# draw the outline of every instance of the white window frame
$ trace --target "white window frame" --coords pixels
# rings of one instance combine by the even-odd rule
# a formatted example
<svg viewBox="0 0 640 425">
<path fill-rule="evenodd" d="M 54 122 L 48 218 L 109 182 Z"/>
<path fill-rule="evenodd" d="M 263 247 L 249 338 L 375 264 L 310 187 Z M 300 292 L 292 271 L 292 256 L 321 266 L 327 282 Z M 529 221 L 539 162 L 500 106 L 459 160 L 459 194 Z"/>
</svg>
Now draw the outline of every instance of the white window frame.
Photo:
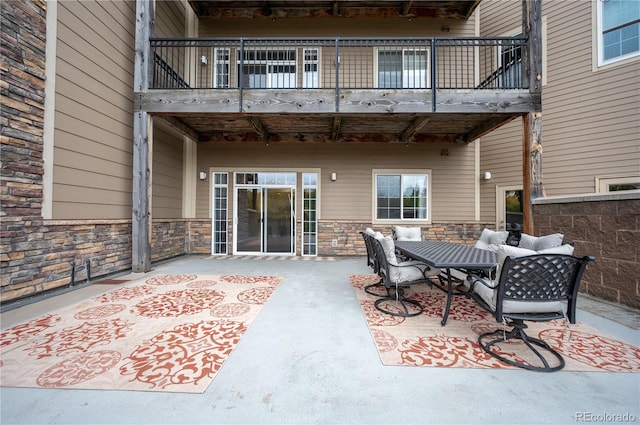
<svg viewBox="0 0 640 425">
<path fill-rule="evenodd" d="M 304 89 L 313 88 L 320 88 L 321 76 L 321 51 L 320 47 L 303 47 L 302 50 L 302 60 L 303 62 L 301 71 L 302 75 L 302 85 Z M 307 60 L 307 52 L 314 51 L 316 56 L 315 60 Z M 314 72 L 307 72 L 306 69 L 307 65 L 315 65 L 318 69 Z M 309 84 L 308 79 L 311 78 L 311 83 L 313 84 Z M 315 79 L 312 77 L 315 73 Z"/>
<path fill-rule="evenodd" d="M 295 89 L 298 85 L 298 62 L 299 50 L 295 47 L 277 46 L 279 47 L 270 47 L 252 48 L 246 51 L 256 52 L 261 51 L 267 52 L 267 59 L 245 59 L 241 61 L 240 55 L 242 51 L 238 50 L 236 56 L 236 68 L 238 82 L 237 86 L 239 87 L 240 80 L 244 75 L 239 72 L 240 66 L 255 65 L 264 65 L 266 69 L 265 80 L 266 86 L 258 88 L 275 89 L 289 89 L 287 88 Z M 295 55 L 294 59 L 280 60 L 275 59 L 273 60 L 268 59 L 269 52 L 277 52 L 279 51 L 293 51 Z M 294 73 L 285 73 L 271 72 L 272 67 L 276 67 L 281 66 L 293 67 Z M 293 74 L 293 79 L 289 76 L 281 81 L 293 84 L 273 84 L 275 75 L 276 80 L 279 80 L 278 75 L 290 75 Z M 246 89 L 252 88 L 243 86 Z"/>
<path fill-rule="evenodd" d="M 374 84 L 376 88 L 380 88 L 379 73 L 379 56 L 380 52 L 401 52 L 401 78 L 402 80 L 400 86 L 392 89 L 407 89 L 411 88 L 420 89 L 431 89 L 430 55 L 431 53 L 429 47 L 421 48 L 404 48 L 400 47 L 396 48 L 384 48 L 376 47 L 374 50 Z M 408 70 L 404 69 L 405 61 L 405 54 L 408 52 L 424 52 L 426 57 L 425 58 L 424 81 L 416 87 L 410 87 L 407 80 L 409 72 L 416 70 Z M 422 85 L 424 82 L 424 88 Z"/>
<path fill-rule="evenodd" d="M 372 215 L 374 223 L 391 223 L 395 222 L 402 223 L 422 223 L 429 224 L 431 221 L 431 191 L 432 193 L 431 187 L 432 181 L 430 169 L 418 170 L 378 169 L 374 169 L 372 172 L 372 186 L 373 208 Z M 402 205 L 402 186 L 401 189 L 401 209 L 399 218 L 378 218 L 378 198 L 377 177 L 384 175 L 399 175 L 401 178 L 401 185 L 403 176 L 415 176 L 426 177 L 426 189 L 427 193 L 426 200 L 426 217 L 422 218 L 403 218 Z"/>
<path fill-rule="evenodd" d="M 230 88 L 231 84 L 231 48 L 214 48 L 213 81 L 213 88 Z M 226 85 L 218 85 L 218 65 L 226 65 L 226 73 L 227 81 Z M 219 53 L 226 53 L 226 59 L 219 59 Z"/>
<path fill-rule="evenodd" d="M 614 185 L 623 184 L 631 184 L 640 182 L 640 176 L 628 176 L 624 177 L 595 177 L 596 183 L 596 193 L 633 193 L 640 192 L 640 189 L 636 190 L 610 191 L 610 186 Z"/>
<path fill-rule="evenodd" d="M 596 27 L 597 59 L 597 66 L 600 67 L 615 63 L 640 56 L 640 50 L 631 53 L 606 60 L 604 58 L 604 37 L 603 33 L 604 3 L 605 0 L 596 0 Z"/>
</svg>

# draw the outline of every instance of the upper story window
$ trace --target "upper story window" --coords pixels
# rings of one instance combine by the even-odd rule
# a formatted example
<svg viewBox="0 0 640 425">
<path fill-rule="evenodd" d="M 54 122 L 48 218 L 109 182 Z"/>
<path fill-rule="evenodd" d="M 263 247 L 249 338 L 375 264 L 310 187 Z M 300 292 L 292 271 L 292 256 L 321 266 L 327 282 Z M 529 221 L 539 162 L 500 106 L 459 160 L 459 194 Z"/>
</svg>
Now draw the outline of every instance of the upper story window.
<svg viewBox="0 0 640 425">
<path fill-rule="evenodd" d="M 640 1 L 636 0 L 598 0 L 597 5 L 598 51 L 598 64 L 603 65 L 631 57 L 636 56 L 640 54 Z"/>
<path fill-rule="evenodd" d="M 243 88 L 296 88 L 296 74 L 297 52 L 296 48 L 285 48 L 281 49 L 267 49 L 245 50 L 244 58 L 240 58 L 240 54 L 238 54 L 238 75 L 241 76 Z"/>
<path fill-rule="evenodd" d="M 429 220 L 429 176 L 427 173 L 421 174 L 406 174 L 380 171 L 374 174 L 375 188 L 375 220 Z"/>
<path fill-rule="evenodd" d="M 429 57 L 427 49 L 407 49 L 379 48 L 377 52 L 377 88 L 429 88 L 429 68 L 428 70 Z"/>
</svg>

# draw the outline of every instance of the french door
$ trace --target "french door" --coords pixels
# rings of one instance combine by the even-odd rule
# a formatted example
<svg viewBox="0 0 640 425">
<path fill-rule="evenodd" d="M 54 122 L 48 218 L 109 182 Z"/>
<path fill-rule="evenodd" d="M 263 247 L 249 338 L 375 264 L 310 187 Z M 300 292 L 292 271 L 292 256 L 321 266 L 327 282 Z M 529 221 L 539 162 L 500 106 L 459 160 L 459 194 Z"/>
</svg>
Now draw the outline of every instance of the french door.
<svg viewBox="0 0 640 425">
<path fill-rule="evenodd" d="M 258 185 L 251 187 L 236 187 L 235 206 L 235 252 L 245 254 L 260 254 L 264 253 L 277 254 L 295 254 L 295 214 L 294 210 L 295 202 L 295 187 L 267 187 Z"/>
</svg>

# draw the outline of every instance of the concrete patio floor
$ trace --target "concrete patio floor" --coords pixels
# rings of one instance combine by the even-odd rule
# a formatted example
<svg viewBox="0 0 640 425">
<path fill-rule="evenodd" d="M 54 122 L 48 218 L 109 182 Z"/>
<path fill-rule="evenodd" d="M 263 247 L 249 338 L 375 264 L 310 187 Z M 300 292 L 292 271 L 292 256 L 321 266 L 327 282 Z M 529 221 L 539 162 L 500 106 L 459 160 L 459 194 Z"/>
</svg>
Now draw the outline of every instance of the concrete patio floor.
<svg viewBox="0 0 640 425">
<path fill-rule="evenodd" d="M 490 370 L 382 365 L 353 290 L 349 283 L 348 274 L 369 274 L 364 258 L 317 259 L 236 257 L 220 259 L 198 256 L 189 256 L 155 265 L 149 275 L 174 273 L 280 275 L 284 279 L 203 395 L 151 392 L 0 388 L 1 424 L 390 424 L 554 424 L 640 422 L 640 374 L 593 372 L 559 372 L 548 374 L 517 370 Z M 584 296 L 578 300 L 578 320 L 632 344 L 640 345 L 640 320 L 637 313 L 611 304 L 602 303 Z M 4 329 L 113 289 L 114 285 L 88 285 L 73 291 L 1 312 L 1 324 Z"/>
</svg>

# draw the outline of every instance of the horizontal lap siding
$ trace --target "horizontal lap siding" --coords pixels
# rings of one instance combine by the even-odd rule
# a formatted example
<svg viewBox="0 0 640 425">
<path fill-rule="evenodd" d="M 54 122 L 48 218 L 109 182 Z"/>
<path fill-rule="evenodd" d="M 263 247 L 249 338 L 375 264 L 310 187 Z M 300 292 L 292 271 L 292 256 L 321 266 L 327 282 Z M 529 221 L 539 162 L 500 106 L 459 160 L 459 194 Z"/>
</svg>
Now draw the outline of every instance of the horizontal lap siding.
<svg viewBox="0 0 640 425">
<path fill-rule="evenodd" d="M 56 104 L 54 146 L 53 199 L 53 218 L 61 219 L 129 218 L 131 214 L 131 181 L 133 100 L 131 96 L 133 83 L 133 47 L 135 24 L 135 2 L 97 2 L 65 1 L 58 4 L 57 64 L 56 71 Z"/>
<path fill-rule="evenodd" d="M 432 170 L 432 221 L 465 221 L 474 219 L 474 145 L 417 145 L 360 143 L 348 144 L 281 144 L 273 143 L 268 146 L 259 144 L 245 145 L 224 143 L 198 145 L 198 170 L 205 170 L 211 167 L 233 170 L 252 171 L 275 168 L 284 170 L 299 171 L 303 169 L 321 169 L 321 219 L 326 220 L 351 220 L 372 221 L 373 192 L 372 169 L 390 169 L 407 171 L 428 169 Z M 197 192 L 197 217 L 209 217 L 210 200 L 209 191 L 210 181 L 198 181 Z M 449 157 L 440 156 L 441 148 L 449 150 Z M 331 182 L 329 177 L 332 172 L 337 173 L 337 181 Z"/>
<path fill-rule="evenodd" d="M 578 194 L 595 192 L 595 177 L 635 175 L 640 174 L 640 131 L 638 125 L 640 110 L 640 58 L 594 70 L 592 59 L 598 55 L 593 39 L 593 1 L 543 1 L 543 15 L 547 23 L 546 49 L 544 53 L 547 59 L 546 84 L 543 88 L 542 133 L 542 181 L 547 196 Z M 518 1 L 505 8 L 506 1 L 483 1 L 481 8 L 482 35 L 498 35 L 520 24 L 516 11 L 521 10 Z M 505 129 L 500 129 L 482 138 L 482 168 L 495 163 L 492 151 L 501 150 Z M 521 137 L 511 123 L 513 137 Z M 493 181 L 499 182 L 495 173 Z"/>
<path fill-rule="evenodd" d="M 544 114 L 543 119 L 543 167 L 545 188 L 548 195 L 595 192 L 595 177 L 640 174 L 640 131 L 637 123 L 640 112 L 640 58 L 625 64 L 621 63 L 594 71 L 592 57 L 597 56 L 597 49 L 592 42 L 592 2 L 551 2 L 544 10 L 548 18 L 549 33 L 554 35 L 549 44 L 548 61 L 550 72 L 543 93 Z"/>
<path fill-rule="evenodd" d="M 152 217 L 155 219 L 174 218 L 178 218 L 182 217 L 182 172 L 183 158 L 182 139 L 175 136 L 155 126 L 154 131 L 153 162 L 153 169 L 152 181 L 153 185 L 152 200 Z M 191 178 L 196 178 L 196 176 L 191 176 Z"/>
</svg>

